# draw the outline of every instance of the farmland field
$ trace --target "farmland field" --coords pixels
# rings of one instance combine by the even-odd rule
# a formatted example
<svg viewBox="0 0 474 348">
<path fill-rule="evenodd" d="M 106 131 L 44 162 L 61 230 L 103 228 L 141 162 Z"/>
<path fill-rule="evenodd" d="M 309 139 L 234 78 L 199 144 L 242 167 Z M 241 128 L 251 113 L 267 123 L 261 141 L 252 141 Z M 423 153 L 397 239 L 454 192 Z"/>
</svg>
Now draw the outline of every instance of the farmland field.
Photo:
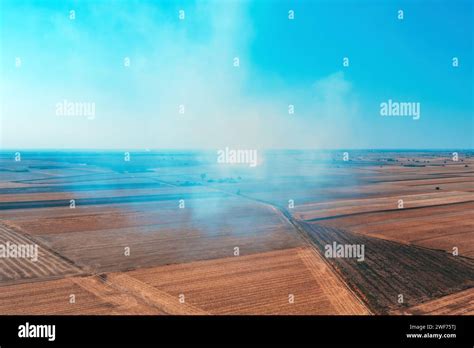
<svg viewBox="0 0 474 348">
<path fill-rule="evenodd" d="M 375 238 L 371 238 L 339 229 L 306 223 L 302 224 L 321 251 L 324 252 L 324 246 L 335 242 L 339 244 L 359 244 L 365 246 L 365 258 L 362 263 L 355 259 L 339 258 L 334 258 L 330 260 L 355 291 L 359 293 L 369 306 L 379 313 L 386 314 L 395 309 L 410 306 L 458 291 L 474 287 L 474 260 L 457 256 L 447 255 L 441 251 L 424 249 Z M 399 295 L 403 295 L 403 302 L 399 303 Z"/>
<path fill-rule="evenodd" d="M 38 282 L 33 285 L 29 284 L 12 285 L 2 287 L 0 294 L 0 313 L 5 314 L 29 314 L 36 315 L 45 314 L 64 315 L 69 314 L 98 315 L 139 314 L 158 315 L 164 313 L 158 309 L 147 305 L 136 298 L 118 291 L 94 277 L 77 277 L 57 280 Z"/>
<path fill-rule="evenodd" d="M 178 298 L 180 294 L 184 295 L 185 301 L 210 313 L 219 314 L 369 314 L 368 310 L 337 277 L 317 254 L 309 248 L 296 248 L 238 257 L 223 258 L 213 261 L 201 261 L 146 269 L 128 272 L 128 275 Z M 290 302 L 290 294 L 294 300 Z"/>
<path fill-rule="evenodd" d="M 354 151 L 349 161 L 342 160 L 341 152 L 283 151 L 266 152 L 260 166 L 224 165 L 216 163 L 215 154 L 207 152 L 139 152 L 132 155 L 132 162 L 124 162 L 122 153 L 115 152 L 23 152 L 21 161 L 15 161 L 12 153 L 0 152 L 0 244 L 38 245 L 38 261 L 25 258 L 0 257 L 0 314 L 266 314 L 342 315 L 413 314 L 472 314 L 472 290 L 474 286 L 474 153 L 460 152 L 460 161 L 453 161 L 449 152 L 411 151 Z M 325 248 L 335 242 L 344 245 L 364 245 L 365 255 L 363 262 L 348 257 L 327 258 Z M 75 304 L 69 303 L 70 295 L 75 295 Z"/>
<path fill-rule="evenodd" d="M 81 270 L 77 267 L 69 260 L 51 250 L 43 245 L 38 245 L 35 240 L 4 225 L 0 224 L 0 243 L 3 245 L 21 245 L 32 246 L 33 248 L 25 250 L 23 255 L 14 255 L 11 257 L 4 257 L 0 258 L 0 284 L 8 284 L 46 279 L 53 279 L 81 273 Z"/>
<path fill-rule="evenodd" d="M 428 301 L 413 307 L 407 309 L 401 312 L 403 314 L 424 315 L 422 314 L 441 315 L 474 315 L 474 289 L 471 288 L 466 290 L 454 293 L 434 300 Z M 394 312 L 398 314 L 400 313 Z"/>
</svg>

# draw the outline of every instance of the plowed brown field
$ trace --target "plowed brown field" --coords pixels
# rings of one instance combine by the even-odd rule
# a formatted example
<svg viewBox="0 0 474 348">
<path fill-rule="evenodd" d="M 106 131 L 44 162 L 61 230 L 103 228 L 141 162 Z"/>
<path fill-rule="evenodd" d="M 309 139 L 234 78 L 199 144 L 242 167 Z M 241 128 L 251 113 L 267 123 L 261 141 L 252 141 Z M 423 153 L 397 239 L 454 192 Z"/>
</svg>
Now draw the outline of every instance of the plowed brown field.
<svg viewBox="0 0 474 348">
<path fill-rule="evenodd" d="M 459 256 L 452 256 L 443 252 L 401 244 L 376 238 L 369 237 L 335 228 L 306 223 L 301 224 L 320 251 L 324 253 L 326 245 L 331 245 L 335 242 L 342 245 L 363 245 L 365 249 L 365 258 L 361 263 L 353 258 L 333 258 L 327 259 L 357 294 L 377 313 L 388 313 L 394 310 L 406 308 L 474 286 L 474 260 Z M 399 303 L 399 295 L 403 295 L 403 302 Z"/>
</svg>

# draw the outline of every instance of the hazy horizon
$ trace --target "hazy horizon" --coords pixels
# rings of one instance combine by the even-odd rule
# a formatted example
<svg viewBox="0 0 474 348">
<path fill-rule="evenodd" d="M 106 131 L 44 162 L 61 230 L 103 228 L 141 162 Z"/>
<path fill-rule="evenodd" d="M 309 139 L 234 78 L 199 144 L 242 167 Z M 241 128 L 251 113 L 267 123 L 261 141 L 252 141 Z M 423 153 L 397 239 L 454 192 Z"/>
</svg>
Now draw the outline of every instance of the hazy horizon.
<svg viewBox="0 0 474 348">
<path fill-rule="evenodd" d="M 213 152 L 223 148 L 151 148 L 147 149 L 139 148 L 0 148 L 0 153 L 16 151 L 56 151 L 60 152 L 67 151 L 79 152 L 77 151 L 92 152 L 96 151 L 117 152 L 126 151 L 145 152 L 168 151 L 172 152 L 177 151 L 183 152 L 187 151 L 192 152 Z M 328 152 L 337 151 L 377 151 L 382 152 L 391 151 L 402 152 L 425 151 L 432 152 L 456 150 L 469 151 L 474 151 L 474 148 L 458 148 L 452 147 L 454 148 L 322 148 L 318 149 L 310 148 L 280 148 L 262 149 L 261 151 L 308 151 L 330 151 Z M 242 150 L 235 148 L 231 148 L 237 150 Z"/>
</svg>

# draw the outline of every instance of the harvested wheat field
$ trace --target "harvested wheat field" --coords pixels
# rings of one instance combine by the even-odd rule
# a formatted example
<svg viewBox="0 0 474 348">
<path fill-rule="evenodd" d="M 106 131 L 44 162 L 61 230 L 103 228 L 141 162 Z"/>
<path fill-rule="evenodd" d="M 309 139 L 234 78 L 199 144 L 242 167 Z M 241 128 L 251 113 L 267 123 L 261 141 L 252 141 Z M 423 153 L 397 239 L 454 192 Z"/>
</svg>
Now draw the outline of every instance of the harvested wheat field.
<svg viewBox="0 0 474 348">
<path fill-rule="evenodd" d="M 457 248 L 459 255 L 474 258 L 474 201 L 464 203 L 425 207 L 417 209 L 403 209 L 387 212 L 376 212 L 324 220 L 319 220 L 318 223 L 325 226 L 343 228 L 353 232 L 373 237 L 445 251 L 453 254 L 453 248 Z"/>
<path fill-rule="evenodd" d="M 409 209 L 433 206 L 446 205 L 465 202 L 474 202 L 474 193 L 466 192 L 455 192 L 445 192 L 411 195 L 400 195 L 392 197 L 352 200 L 345 200 L 326 203 L 308 204 L 300 206 L 295 210 L 293 214 L 297 219 L 309 221 L 357 215 L 359 214 L 377 211 L 385 212 L 402 209 L 399 206 L 399 200 L 403 200 L 403 209 Z"/>
<path fill-rule="evenodd" d="M 144 292 L 149 292 L 149 287 L 170 295 L 178 304 L 180 294 L 184 295 L 185 304 L 192 306 L 193 310 L 188 310 L 184 305 L 182 314 L 193 313 L 194 308 L 213 314 L 369 314 L 369 310 L 361 302 L 332 271 L 321 257 L 309 248 L 304 247 L 249 255 L 224 258 L 216 260 L 204 261 L 150 268 L 127 272 L 127 276 L 143 283 Z M 107 277 L 113 285 L 116 278 L 122 276 L 113 274 Z M 135 281 L 131 291 L 136 292 L 135 288 L 140 286 Z M 294 295 L 294 303 L 289 302 L 289 295 Z M 121 278 L 121 283 L 126 281 Z"/>
<path fill-rule="evenodd" d="M 149 268 L 123 273 L 111 273 L 95 276 L 67 278 L 59 280 L 37 282 L 34 286 L 26 284 L 3 286 L 0 295 L 0 312 L 4 314 L 111 314 L 173 314 L 177 315 L 238 314 L 370 314 L 369 310 L 332 271 L 321 257 L 310 248 L 305 247 L 206 261 L 200 261 L 175 265 Z M 75 303 L 69 303 L 71 294 L 75 296 Z"/>
<path fill-rule="evenodd" d="M 113 196 L 127 203 L 110 202 L 98 205 L 84 204 L 79 198 L 73 210 L 68 206 L 5 210 L 0 213 L 6 224 L 19 230 L 32 235 L 46 245 L 72 260 L 78 265 L 94 272 L 108 272 L 222 257 L 231 256 L 235 247 L 239 247 L 242 255 L 264 251 L 282 249 L 301 245 L 301 240 L 292 232 L 291 227 L 269 208 L 256 203 L 247 201 L 202 187 L 193 188 L 171 187 L 165 186 L 162 193 L 153 199 L 136 202 L 133 196 Z M 184 205 L 180 209 L 181 199 Z M 104 193 L 100 190 L 97 195 Z"/>
<path fill-rule="evenodd" d="M 474 287 L 466 290 L 454 293 L 434 300 L 426 302 L 416 306 L 411 307 L 402 311 L 397 311 L 393 313 L 396 314 L 430 315 L 474 315 Z"/>
<path fill-rule="evenodd" d="M 0 244 L 13 247 L 18 251 L 18 254 L 8 257 L 2 256 L 0 259 L 0 285 L 25 282 L 59 278 L 75 274 L 80 274 L 81 270 L 71 261 L 52 250 L 31 237 L 21 234 L 7 226 L 0 224 Z M 20 248 L 24 248 L 22 252 Z"/>
<path fill-rule="evenodd" d="M 5 286 L 0 287 L 0 313 L 8 315 L 19 315 L 23 314 L 38 315 L 69 315 L 73 314 L 96 315 L 140 314 L 157 315 L 164 313 L 158 309 L 144 303 L 139 299 L 121 292 L 104 282 L 98 277 L 75 277 L 57 280 L 36 282 L 32 284 L 24 284 Z"/>
<path fill-rule="evenodd" d="M 399 311 L 394 311 L 393 314 L 402 314 L 425 315 L 474 315 L 474 287 L 466 290 L 458 292 L 415 306 Z"/>
</svg>

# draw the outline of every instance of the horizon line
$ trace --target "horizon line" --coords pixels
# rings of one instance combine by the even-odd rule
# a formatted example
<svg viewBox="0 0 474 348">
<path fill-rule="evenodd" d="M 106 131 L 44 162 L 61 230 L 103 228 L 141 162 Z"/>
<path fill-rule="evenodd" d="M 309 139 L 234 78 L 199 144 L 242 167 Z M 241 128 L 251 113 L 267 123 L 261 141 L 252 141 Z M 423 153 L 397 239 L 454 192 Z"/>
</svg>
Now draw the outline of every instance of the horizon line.
<svg viewBox="0 0 474 348">
<path fill-rule="evenodd" d="M 130 151 L 139 152 L 173 151 L 208 152 L 222 149 L 222 147 L 208 148 L 127 148 L 50 148 L 0 148 L 0 152 L 29 151 L 44 151 L 48 152 L 50 151 L 65 152 L 69 151 L 76 152 L 80 151 L 87 152 L 101 151 L 108 152 L 132 152 Z M 261 149 L 255 148 L 256 150 L 263 151 L 450 151 L 454 150 L 463 151 L 474 151 L 474 148 L 469 148 L 456 147 L 448 148 L 384 148 L 379 148 L 273 148 Z M 255 149 L 250 147 L 245 147 L 225 146 L 224 148 L 237 149 L 235 150 L 251 149 Z"/>
</svg>

